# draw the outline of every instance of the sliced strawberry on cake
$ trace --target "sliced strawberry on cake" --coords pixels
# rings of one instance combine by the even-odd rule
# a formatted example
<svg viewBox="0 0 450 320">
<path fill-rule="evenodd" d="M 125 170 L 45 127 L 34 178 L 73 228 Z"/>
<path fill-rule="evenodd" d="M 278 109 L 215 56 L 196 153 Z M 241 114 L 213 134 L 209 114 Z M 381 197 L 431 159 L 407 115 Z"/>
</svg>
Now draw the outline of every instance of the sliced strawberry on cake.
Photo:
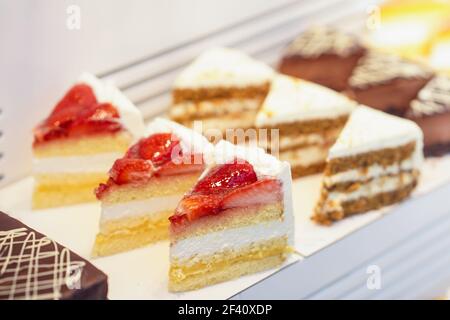
<svg viewBox="0 0 450 320">
<path fill-rule="evenodd" d="M 66 205 L 95 200 L 92 191 L 99 183 L 107 179 L 107 171 L 115 160 L 123 154 L 132 142 L 143 135 L 145 129 L 141 115 L 134 105 L 113 86 L 103 83 L 92 75 L 84 73 L 77 82 L 56 105 L 49 116 L 34 129 L 33 156 L 33 172 L 36 183 L 33 198 L 33 208 L 42 208 Z"/>
<path fill-rule="evenodd" d="M 168 120 L 157 118 L 148 127 L 149 135 L 130 147 L 124 156 L 116 161 L 109 172 L 109 178 L 107 182 L 99 186 L 96 191 L 97 198 L 101 201 L 102 209 L 99 233 L 96 238 L 93 256 L 104 256 L 136 248 L 168 237 L 169 222 L 168 218 L 173 212 L 184 193 L 192 187 L 205 167 L 204 154 L 211 152 L 212 145 L 200 134 Z"/>
<path fill-rule="evenodd" d="M 182 199 L 170 219 L 170 238 L 171 242 L 170 255 L 169 290 L 174 291 L 183 291 L 192 290 L 277 266 L 286 259 L 293 236 L 293 226 L 290 165 L 286 162 L 281 162 L 258 148 L 248 148 L 221 141 L 215 147 L 213 159 L 197 183 Z"/>
</svg>

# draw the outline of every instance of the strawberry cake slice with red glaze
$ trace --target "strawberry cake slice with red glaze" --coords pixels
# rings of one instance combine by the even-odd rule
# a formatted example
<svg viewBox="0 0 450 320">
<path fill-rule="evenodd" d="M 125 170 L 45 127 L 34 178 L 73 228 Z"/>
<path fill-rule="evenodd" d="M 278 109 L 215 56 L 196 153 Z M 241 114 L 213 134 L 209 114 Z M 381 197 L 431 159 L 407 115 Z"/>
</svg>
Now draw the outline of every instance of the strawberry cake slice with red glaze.
<svg viewBox="0 0 450 320">
<path fill-rule="evenodd" d="M 102 209 L 99 232 L 96 238 L 93 256 L 103 256 L 129 250 L 160 240 L 168 238 L 169 218 L 186 191 L 192 187 L 205 168 L 207 154 L 212 152 L 213 146 L 200 134 L 166 119 L 157 118 L 148 125 L 148 136 L 141 139 L 128 150 L 124 156 L 116 161 L 109 172 L 109 178 L 107 182 L 99 185 L 96 191 L 96 196 L 101 202 Z"/>
<path fill-rule="evenodd" d="M 211 161 L 196 184 L 182 199 L 170 219 L 170 255 L 169 290 L 176 292 L 192 290 L 275 267 L 283 263 L 291 251 L 294 229 L 292 206 L 290 165 L 286 162 L 282 162 L 267 154 L 261 148 L 238 146 L 222 141 L 216 145 Z"/>
<path fill-rule="evenodd" d="M 144 134 L 145 128 L 140 112 L 118 89 L 111 85 L 102 82 L 94 76 L 89 74 L 83 74 L 75 84 L 56 105 L 49 116 L 34 129 L 33 154 L 33 173 L 35 180 L 35 188 L 33 198 L 33 208 L 45 208 L 66 205 L 95 200 L 92 190 L 101 182 L 106 181 L 108 170 L 117 158 L 122 156 L 129 146 Z"/>
</svg>

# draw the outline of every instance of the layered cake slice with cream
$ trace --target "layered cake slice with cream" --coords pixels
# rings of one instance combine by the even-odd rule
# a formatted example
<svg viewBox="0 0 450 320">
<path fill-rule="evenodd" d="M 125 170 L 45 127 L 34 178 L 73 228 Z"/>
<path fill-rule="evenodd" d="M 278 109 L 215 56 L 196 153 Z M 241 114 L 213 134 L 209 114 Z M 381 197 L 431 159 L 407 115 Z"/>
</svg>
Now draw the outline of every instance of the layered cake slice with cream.
<svg viewBox="0 0 450 320">
<path fill-rule="evenodd" d="M 202 135 L 169 120 L 158 118 L 148 125 L 148 136 L 141 139 L 129 149 L 123 157 L 115 161 L 109 173 L 109 178 L 107 182 L 100 185 L 96 190 L 97 197 L 101 202 L 102 210 L 100 224 L 93 251 L 93 256 L 104 256 L 136 248 L 168 237 L 169 218 L 184 193 L 192 187 L 205 167 L 205 158 L 207 153 L 211 152 L 212 146 Z"/>
<path fill-rule="evenodd" d="M 255 60 L 243 53 L 232 49 L 222 48 L 213 48 L 203 53 L 176 78 L 173 90 L 173 104 L 169 112 L 171 119 L 187 126 L 192 126 L 195 120 L 202 120 L 203 130 L 218 129 L 220 134 L 229 129 L 241 128 L 246 129 L 253 126 L 256 113 L 269 90 L 273 70 L 265 64 Z"/>
<path fill-rule="evenodd" d="M 139 111 L 120 91 L 110 84 L 103 83 L 92 75 L 88 74 L 83 74 L 76 83 L 56 105 L 49 116 L 34 129 L 33 156 L 33 173 L 35 180 L 35 188 L 33 196 L 33 208 L 42 208 L 66 205 L 95 200 L 92 190 L 100 183 L 107 179 L 107 172 L 114 160 L 123 155 L 132 142 L 143 135 L 145 128 Z"/>
<path fill-rule="evenodd" d="M 419 127 L 412 121 L 396 117 L 365 106 L 360 106 L 352 114 L 337 141 L 330 150 L 324 175 L 320 200 L 315 209 L 314 220 L 319 223 L 328 224 L 348 216 L 387 206 L 407 198 L 415 187 L 419 178 L 420 168 L 423 161 L 423 135 Z"/>
<path fill-rule="evenodd" d="M 280 159 L 290 162 L 293 177 L 298 177 L 323 171 L 328 150 L 335 141 L 356 104 L 345 96 L 325 87 L 304 80 L 282 75 L 277 75 L 274 80 L 270 91 L 257 116 L 256 125 L 260 132 L 259 143 L 266 146 L 273 154 L 278 154 Z M 274 129 L 278 129 L 278 135 L 272 134 Z"/>
<path fill-rule="evenodd" d="M 215 147 L 213 159 L 192 189 L 183 197 L 175 212 L 170 218 L 170 256 L 169 291 L 185 291 L 199 288 L 278 266 L 286 259 L 292 245 L 294 229 L 292 208 L 291 179 L 289 164 L 278 160 L 274 157 L 265 153 L 262 149 L 237 146 L 221 140 Z"/>
</svg>

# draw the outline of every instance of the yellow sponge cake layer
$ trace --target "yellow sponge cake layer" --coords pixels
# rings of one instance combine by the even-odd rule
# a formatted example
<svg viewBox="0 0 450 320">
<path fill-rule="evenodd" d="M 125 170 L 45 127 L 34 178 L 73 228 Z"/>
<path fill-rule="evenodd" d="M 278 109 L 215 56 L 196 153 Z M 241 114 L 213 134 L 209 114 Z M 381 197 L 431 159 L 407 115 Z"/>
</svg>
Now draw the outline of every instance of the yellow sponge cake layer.
<svg viewBox="0 0 450 320">
<path fill-rule="evenodd" d="M 32 207 L 35 209 L 49 208 L 54 207 L 93 201 L 96 199 L 93 191 L 98 184 L 106 180 L 106 173 L 89 173 L 83 174 L 73 173 L 71 174 L 57 174 L 37 175 L 34 190 L 32 202 Z"/>
<path fill-rule="evenodd" d="M 144 246 L 150 243 L 162 240 L 168 238 L 168 228 L 169 222 L 168 217 L 173 213 L 173 209 L 160 212 L 147 214 L 108 221 L 101 223 L 99 232 L 96 238 L 92 255 L 95 257 L 110 255 Z"/>
<path fill-rule="evenodd" d="M 227 229 L 249 226 L 255 224 L 273 221 L 281 221 L 283 218 L 283 203 L 280 202 L 270 204 L 229 209 L 222 212 L 218 215 L 207 216 L 197 221 L 192 222 L 186 227 L 181 229 L 180 231 L 172 232 L 172 239 L 175 243 L 181 240 Z"/>
<path fill-rule="evenodd" d="M 54 140 L 34 146 L 33 151 L 33 156 L 39 158 L 52 157 L 73 156 L 92 155 L 102 153 L 108 153 L 117 152 L 124 153 L 132 142 L 132 137 L 127 131 L 123 131 L 113 134 L 105 134 L 89 136 L 78 139 L 71 138 Z"/>
<path fill-rule="evenodd" d="M 199 257 L 185 262 L 181 261 L 172 261 L 169 273 L 169 290 L 175 292 L 193 290 L 236 278 L 245 275 L 269 269 L 280 265 L 286 258 L 288 251 L 287 237 L 280 237 L 265 241 L 258 242 L 236 250 L 231 249 L 220 252 L 216 252 L 212 255 Z"/>
<path fill-rule="evenodd" d="M 197 180 L 201 172 L 196 172 L 192 173 L 169 176 L 153 177 L 152 178 L 149 183 L 135 185 L 131 184 L 127 184 L 115 187 L 101 198 L 102 204 L 108 205 L 125 202 L 146 199 L 152 197 L 169 196 L 175 194 L 184 194 Z"/>
</svg>

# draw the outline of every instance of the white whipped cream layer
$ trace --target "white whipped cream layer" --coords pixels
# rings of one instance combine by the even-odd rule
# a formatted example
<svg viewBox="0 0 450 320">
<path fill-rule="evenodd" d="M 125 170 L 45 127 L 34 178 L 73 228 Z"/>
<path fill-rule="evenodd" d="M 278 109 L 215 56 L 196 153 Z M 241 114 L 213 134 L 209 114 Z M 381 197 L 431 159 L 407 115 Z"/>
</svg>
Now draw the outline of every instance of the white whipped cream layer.
<svg viewBox="0 0 450 320">
<path fill-rule="evenodd" d="M 279 136 L 279 134 L 272 134 L 271 131 L 267 131 L 267 137 L 271 136 L 270 137 L 276 141 L 269 140 L 263 137 L 259 137 L 258 141 L 258 145 L 262 148 L 266 149 L 271 148 L 279 148 L 279 150 L 282 150 L 296 146 L 305 145 L 322 145 L 326 143 L 327 139 L 321 134 L 315 133 L 307 134 L 289 135 Z M 278 142 L 275 140 L 278 139 Z"/>
<path fill-rule="evenodd" d="M 407 171 L 415 169 L 418 169 L 418 164 L 411 159 L 407 159 L 398 164 L 393 164 L 385 167 L 381 165 L 377 164 L 370 166 L 367 170 L 363 171 L 359 169 L 354 169 L 343 172 L 338 173 L 331 176 L 325 176 L 324 181 L 326 186 L 331 186 L 335 184 L 340 183 L 352 181 L 363 181 L 371 179 L 376 178 L 383 175 L 395 175 L 403 171 Z"/>
<path fill-rule="evenodd" d="M 89 85 L 92 89 L 98 101 L 103 103 L 110 103 L 115 107 L 116 107 L 119 113 L 121 123 L 133 136 L 135 141 L 136 140 L 145 134 L 145 127 L 141 113 L 131 101 L 110 82 L 103 82 L 90 73 L 84 73 L 78 78 L 78 83 L 83 83 Z"/>
<path fill-rule="evenodd" d="M 274 73 L 273 69 L 263 63 L 253 59 L 244 53 L 233 49 L 225 48 L 213 48 L 204 52 L 185 69 L 180 74 L 175 81 L 174 87 L 179 89 L 188 88 L 234 87 L 241 87 L 262 85 L 271 81 Z"/>
<path fill-rule="evenodd" d="M 106 173 L 112 166 L 115 160 L 123 156 L 123 153 L 102 153 L 98 154 L 83 156 L 63 156 L 57 157 L 33 158 L 32 169 L 34 173 L 41 174 L 75 173 Z"/>
<path fill-rule="evenodd" d="M 150 135 L 160 133 L 168 133 L 173 134 L 176 138 L 180 140 L 180 145 L 183 153 L 188 154 L 203 154 L 207 155 L 213 152 L 213 145 L 200 133 L 172 121 L 162 118 L 158 117 L 148 124 L 146 131 L 147 135 Z"/>
<path fill-rule="evenodd" d="M 285 236 L 287 236 L 290 228 L 286 219 L 282 221 L 278 220 L 240 228 L 228 229 L 210 233 L 204 235 L 181 240 L 171 245 L 170 252 L 171 260 L 184 261 L 193 258 L 210 255 L 227 250 L 237 250 L 255 243 Z"/>
<path fill-rule="evenodd" d="M 235 115 L 231 116 L 224 115 L 211 118 L 207 118 L 195 121 L 197 129 L 198 128 L 207 135 L 211 137 L 217 137 L 216 141 L 223 139 L 227 139 L 226 137 L 227 131 L 230 136 L 235 136 L 237 130 L 241 129 L 245 130 L 253 125 L 254 119 L 254 115 L 247 112 L 242 112 L 237 119 Z M 194 128 L 194 121 L 192 125 Z"/>
<path fill-rule="evenodd" d="M 163 211 L 174 210 L 184 194 L 175 194 L 175 195 L 156 197 L 154 197 L 142 200 L 137 200 L 126 202 L 109 205 L 102 204 L 101 222 L 131 217 L 144 215 L 154 213 L 156 214 Z"/>
<path fill-rule="evenodd" d="M 312 134 L 304 134 L 285 136 L 281 136 L 279 139 L 279 148 L 282 149 L 291 147 L 297 145 L 303 145 L 301 144 L 308 145 L 320 145 L 325 144 L 326 140 L 322 134 L 314 133 Z"/>
<path fill-rule="evenodd" d="M 338 117 L 350 114 L 356 106 L 356 103 L 340 93 L 314 83 L 307 81 L 284 75 L 277 75 L 272 83 L 269 93 L 262 105 L 261 109 L 258 113 L 256 120 L 256 126 L 263 127 L 268 125 L 273 126 L 282 123 L 287 123 L 299 121 L 317 120 L 324 119 L 334 119 Z"/>
<path fill-rule="evenodd" d="M 212 100 L 206 100 L 197 102 L 189 101 L 178 103 L 172 106 L 170 110 L 171 116 L 176 118 L 183 117 L 198 116 L 202 115 L 215 116 L 228 115 L 234 113 L 249 111 L 257 111 L 261 103 L 260 99 L 244 98 L 246 99 L 233 99 Z"/>
<path fill-rule="evenodd" d="M 414 161 L 422 162 L 423 155 L 422 151 L 423 143 L 423 135 L 421 129 L 412 121 L 394 116 L 366 106 L 359 106 L 351 115 L 349 119 L 337 140 L 330 150 L 328 158 L 330 159 L 342 157 L 346 157 L 368 152 L 389 148 L 395 148 L 414 141 L 416 142 L 416 151 L 414 154 Z"/>
<path fill-rule="evenodd" d="M 234 162 L 236 158 L 242 159 L 248 161 L 253 167 L 258 177 L 278 177 L 288 164 L 288 163 L 280 161 L 273 156 L 267 153 L 261 148 L 254 146 L 235 145 L 225 140 L 222 140 L 215 145 L 211 160 L 213 165 L 230 163 Z M 202 174 L 202 178 L 206 174 L 207 170 Z"/>
<path fill-rule="evenodd" d="M 350 201 L 358 199 L 362 197 L 372 197 L 378 194 L 394 191 L 398 189 L 406 186 L 410 184 L 414 181 L 415 177 L 414 173 L 408 173 L 404 172 L 396 176 L 385 176 L 377 178 L 360 186 L 358 189 L 352 192 L 342 192 L 334 191 L 329 193 L 327 202 L 325 206 L 325 211 L 332 211 L 336 209 L 336 205 L 339 205 L 339 203 Z"/>
<path fill-rule="evenodd" d="M 327 149 L 321 146 L 311 146 L 307 147 L 301 148 L 280 152 L 279 156 L 280 160 L 288 161 L 292 165 L 290 166 L 295 166 L 299 165 L 303 166 L 307 166 L 323 162 L 325 161 L 328 153 Z"/>
</svg>

